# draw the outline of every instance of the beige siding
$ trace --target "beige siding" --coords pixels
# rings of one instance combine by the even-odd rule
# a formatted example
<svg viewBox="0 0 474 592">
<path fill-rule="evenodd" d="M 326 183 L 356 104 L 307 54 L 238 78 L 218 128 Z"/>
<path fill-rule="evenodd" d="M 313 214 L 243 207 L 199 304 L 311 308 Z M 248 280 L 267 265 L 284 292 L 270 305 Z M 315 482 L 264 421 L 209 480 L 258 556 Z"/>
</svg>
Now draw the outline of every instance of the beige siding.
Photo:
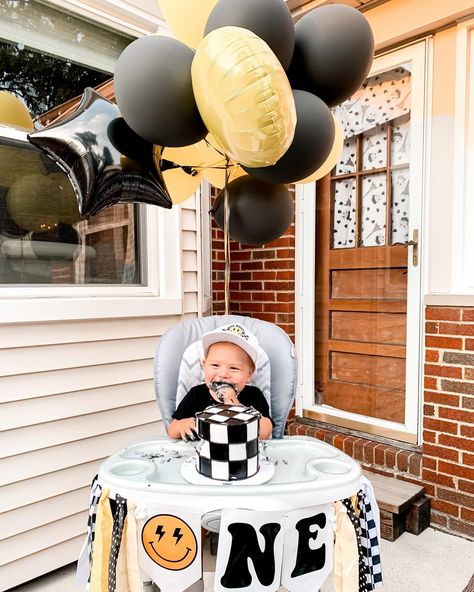
<svg viewBox="0 0 474 592">
<path fill-rule="evenodd" d="M 5 590 L 77 559 L 86 529 L 89 486 L 101 462 L 111 453 L 135 440 L 162 434 L 163 430 L 153 388 L 153 355 L 160 337 L 166 330 L 182 320 L 198 316 L 199 258 L 198 223 L 194 200 L 190 199 L 182 206 L 182 258 L 183 314 L 179 316 L 92 320 L 0 325 L 0 591 Z"/>
</svg>

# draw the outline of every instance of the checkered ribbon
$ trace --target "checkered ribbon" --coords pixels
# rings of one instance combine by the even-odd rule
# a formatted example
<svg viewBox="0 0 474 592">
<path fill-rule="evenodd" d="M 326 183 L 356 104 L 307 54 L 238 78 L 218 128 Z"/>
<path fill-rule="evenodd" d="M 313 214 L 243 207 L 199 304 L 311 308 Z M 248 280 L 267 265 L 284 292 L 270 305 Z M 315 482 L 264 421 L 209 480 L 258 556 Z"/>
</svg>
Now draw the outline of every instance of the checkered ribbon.
<svg viewBox="0 0 474 592">
<path fill-rule="evenodd" d="M 91 484 L 89 499 L 89 509 L 87 525 L 87 550 L 89 562 L 89 571 L 92 564 L 92 547 L 95 536 L 95 532 L 97 508 L 98 503 L 102 493 L 102 488 L 98 481 L 98 477 L 96 474 Z M 90 570 L 89 575 L 88 582 L 90 579 Z"/>
<path fill-rule="evenodd" d="M 361 491 L 358 494 L 358 499 L 357 503 L 359 511 L 359 516 L 361 531 L 361 543 L 364 559 L 367 583 L 367 590 L 372 590 L 382 586 L 382 575 L 380 549 L 376 524 L 368 496 Z"/>
<path fill-rule="evenodd" d="M 359 519 L 355 511 L 350 498 L 348 498 L 341 501 L 346 508 L 348 516 L 355 529 L 358 549 L 358 560 L 359 582 L 359 592 L 366 592 L 371 589 L 367 585 L 366 571 L 365 566 L 363 551 L 361 543 L 361 528 Z"/>
<path fill-rule="evenodd" d="M 108 572 L 108 592 L 115 592 L 116 588 L 116 572 L 118 556 L 122 540 L 122 536 L 124 527 L 124 523 L 126 512 L 126 506 L 127 500 L 116 493 L 114 519 L 112 531 L 112 539 L 109 557 Z"/>
</svg>

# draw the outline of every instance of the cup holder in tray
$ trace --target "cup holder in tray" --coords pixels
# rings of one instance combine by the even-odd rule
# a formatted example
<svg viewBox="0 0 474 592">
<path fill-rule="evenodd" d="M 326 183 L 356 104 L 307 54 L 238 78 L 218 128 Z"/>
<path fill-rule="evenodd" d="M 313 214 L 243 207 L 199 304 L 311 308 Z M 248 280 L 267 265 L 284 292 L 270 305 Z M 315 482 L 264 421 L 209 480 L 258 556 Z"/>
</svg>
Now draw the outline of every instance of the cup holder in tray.
<svg viewBox="0 0 474 592">
<path fill-rule="evenodd" d="M 134 477 L 154 470 L 153 465 L 149 461 L 137 459 L 129 460 L 119 461 L 114 464 L 109 469 L 110 473 L 117 476 L 122 477 Z"/>
<path fill-rule="evenodd" d="M 321 474 L 332 475 L 340 475 L 348 473 L 351 471 L 351 466 L 342 460 L 336 459 L 331 459 L 327 458 L 327 459 L 314 460 L 310 461 L 309 466 L 311 469 L 316 471 Z"/>
</svg>

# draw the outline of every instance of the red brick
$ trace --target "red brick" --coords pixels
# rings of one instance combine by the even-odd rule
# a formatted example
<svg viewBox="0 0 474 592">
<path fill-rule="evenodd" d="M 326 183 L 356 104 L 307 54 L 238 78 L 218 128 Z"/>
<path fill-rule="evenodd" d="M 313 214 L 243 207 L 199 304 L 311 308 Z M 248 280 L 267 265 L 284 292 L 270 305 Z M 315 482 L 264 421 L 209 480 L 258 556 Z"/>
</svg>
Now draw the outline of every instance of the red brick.
<svg viewBox="0 0 474 592">
<path fill-rule="evenodd" d="M 441 499 L 448 502 L 461 506 L 472 509 L 474 509 L 474 497 L 469 495 L 448 489 L 438 487 L 437 492 L 437 496 Z"/>
<path fill-rule="evenodd" d="M 456 392 L 464 394 L 474 394 L 474 383 L 466 382 L 455 381 L 445 380 L 441 380 L 441 390 L 449 392 Z"/>
<path fill-rule="evenodd" d="M 457 434 L 458 430 L 458 424 L 454 422 L 442 421 L 436 418 L 425 417 L 423 423 L 424 429 L 429 430 L 446 433 L 453 434 Z M 434 440 L 427 440 L 431 442 Z"/>
<path fill-rule="evenodd" d="M 474 380 L 474 367 L 465 367 L 464 370 L 464 379 L 469 380 Z"/>
<path fill-rule="evenodd" d="M 341 434 L 337 434 L 334 439 L 334 446 L 340 450 L 343 450 L 344 436 Z"/>
<path fill-rule="evenodd" d="M 449 406 L 459 407 L 460 399 L 458 395 L 449 394 L 431 391 L 424 391 L 424 403 L 431 403 Z"/>
<path fill-rule="evenodd" d="M 474 511 L 466 508 L 461 507 L 460 518 L 463 520 L 474 523 Z"/>
<path fill-rule="evenodd" d="M 431 497 L 435 497 L 436 489 L 432 484 L 424 483 L 423 484 L 423 485 L 425 492 L 426 495 Z"/>
<path fill-rule="evenodd" d="M 436 350 L 427 349 L 425 353 L 425 360 L 428 362 L 438 362 L 439 358 L 439 352 L 440 351 Z"/>
<path fill-rule="evenodd" d="M 435 407 L 432 405 L 425 404 L 423 407 L 423 415 L 429 417 L 434 417 L 435 413 Z"/>
<path fill-rule="evenodd" d="M 462 309 L 462 320 L 465 321 L 474 321 L 474 308 L 466 308 Z"/>
<path fill-rule="evenodd" d="M 441 336 L 426 336 L 425 343 L 426 347 L 434 347 L 442 349 L 448 349 L 463 350 L 463 342 L 462 338 L 447 337 Z"/>
<path fill-rule="evenodd" d="M 279 258 L 283 258 L 290 259 L 294 261 L 295 255 L 295 249 L 293 248 L 281 248 L 276 251 L 276 256 Z"/>
<path fill-rule="evenodd" d="M 363 461 L 363 453 L 364 445 L 366 441 L 362 439 L 358 439 L 354 442 L 353 451 L 353 457 L 354 459 L 359 461 Z"/>
<path fill-rule="evenodd" d="M 443 361 L 449 364 L 457 364 L 467 366 L 474 366 L 474 354 L 458 352 L 452 352 L 448 351 L 443 353 Z"/>
<path fill-rule="evenodd" d="M 460 514 L 459 507 L 436 499 L 432 499 L 431 502 L 431 506 L 433 510 L 446 514 L 453 516 L 456 518 L 458 518 Z"/>
<path fill-rule="evenodd" d="M 427 457 L 423 457 L 423 467 L 427 469 L 428 470 L 436 471 L 437 469 L 437 461 L 435 458 Z"/>
<path fill-rule="evenodd" d="M 432 512 L 431 515 L 431 523 L 443 527 L 447 527 L 447 520 L 448 520 L 446 516 L 438 513 L 436 512 Z"/>
<path fill-rule="evenodd" d="M 459 462 L 459 453 L 456 449 L 446 448 L 440 446 L 436 446 L 429 444 L 423 444 L 423 454 L 431 457 L 440 458 L 447 460 L 450 460 L 455 462 Z"/>
<path fill-rule="evenodd" d="M 397 449 L 390 447 L 385 451 L 385 464 L 386 468 L 393 468 L 395 467 L 396 459 Z"/>
<path fill-rule="evenodd" d="M 408 470 L 409 474 L 414 476 L 415 477 L 420 477 L 421 475 L 421 467 L 422 455 L 418 453 L 413 453 L 410 457 L 408 463 Z"/>
<path fill-rule="evenodd" d="M 245 263 L 245 269 L 248 270 L 262 270 L 263 268 L 263 261 L 250 261 Z"/>
<path fill-rule="evenodd" d="M 445 335 L 460 335 L 473 337 L 474 333 L 474 323 L 439 323 L 439 333 Z"/>
<path fill-rule="evenodd" d="M 439 417 L 453 420 L 469 424 L 474 425 L 474 412 L 469 410 L 461 409 L 457 409 L 449 407 L 440 406 L 438 410 Z"/>
<path fill-rule="evenodd" d="M 364 461 L 369 463 L 372 464 L 374 463 L 374 450 L 377 445 L 377 443 L 376 442 L 368 441 L 364 446 L 363 454 L 364 460 Z"/>
<path fill-rule="evenodd" d="M 279 270 L 283 269 L 286 270 L 292 270 L 293 268 L 293 262 L 289 260 L 283 259 L 278 259 L 274 260 L 266 260 L 264 263 L 264 269 Z"/>
<path fill-rule="evenodd" d="M 461 436 L 464 436 L 468 438 L 474 439 L 474 426 L 462 425 L 460 427 L 460 432 Z"/>
<path fill-rule="evenodd" d="M 256 280 L 269 281 L 275 280 L 277 277 L 276 272 L 272 271 L 265 270 L 259 271 L 257 270 L 252 273 L 252 279 Z"/>
<path fill-rule="evenodd" d="M 425 312 L 426 319 L 433 320 L 448 320 L 455 321 L 460 320 L 460 309 L 452 307 L 430 307 L 432 306 L 426 308 L 426 314 Z"/>
<path fill-rule="evenodd" d="M 289 291 L 294 289 L 294 282 L 290 281 L 276 281 L 274 282 L 265 282 L 265 289 L 269 290 L 282 291 Z"/>
<path fill-rule="evenodd" d="M 449 487 L 454 487 L 454 480 L 452 476 L 444 475 L 437 472 L 431 471 L 423 467 L 422 474 L 423 481 L 425 481 L 444 486 Z"/>
<path fill-rule="evenodd" d="M 461 406 L 463 409 L 467 409 L 474 410 L 474 397 L 468 396 L 462 398 L 462 402 Z"/>
<path fill-rule="evenodd" d="M 293 282 L 295 278 L 295 274 L 294 270 L 280 270 L 276 272 L 276 275 L 277 279 L 282 280 L 293 280 Z"/>
<path fill-rule="evenodd" d="M 438 470 L 442 473 L 459 477 L 466 479 L 474 480 L 474 469 L 450 463 L 440 460 L 438 463 Z"/>
<path fill-rule="evenodd" d="M 458 489 L 461 491 L 474 495 L 474 481 L 467 481 L 460 479 L 458 481 Z"/>
<path fill-rule="evenodd" d="M 252 292 L 251 295 L 251 300 L 255 301 L 259 301 L 274 302 L 277 295 L 273 292 L 262 291 L 260 292 Z"/>
<path fill-rule="evenodd" d="M 427 442 L 434 443 L 436 442 L 436 433 L 432 431 L 426 430 L 424 430 L 423 433 L 423 442 Z M 425 422 L 426 424 L 426 420 L 425 418 Z"/>
<path fill-rule="evenodd" d="M 465 521 L 457 520 L 451 517 L 450 522 L 450 530 L 453 530 L 466 536 L 471 539 L 474 539 L 474 524 L 471 524 Z"/>
<path fill-rule="evenodd" d="M 257 250 L 257 249 L 252 252 L 252 259 L 274 259 L 276 256 L 276 252 L 275 250 L 265 249 Z"/>
<path fill-rule="evenodd" d="M 427 389 L 435 390 L 436 391 L 438 387 L 437 379 L 436 378 L 424 376 L 424 388 Z"/>
<path fill-rule="evenodd" d="M 439 332 L 439 323 L 435 322 L 426 322 L 425 325 L 425 330 L 426 334 L 438 334 Z"/>
<path fill-rule="evenodd" d="M 474 452 L 474 440 L 444 434 L 440 434 L 437 442 L 441 445 L 456 448 L 460 450 L 465 451 Z"/>
<path fill-rule="evenodd" d="M 453 378 L 462 378 L 462 368 L 454 366 L 445 366 L 429 364 L 425 364 L 425 375 L 430 376 L 439 376 Z"/>
<path fill-rule="evenodd" d="M 388 448 L 388 446 L 381 444 L 379 444 L 375 447 L 374 452 L 374 463 L 380 466 L 385 466 L 385 452 Z"/>
<path fill-rule="evenodd" d="M 396 465 L 398 470 L 402 472 L 407 472 L 408 470 L 408 462 L 410 457 L 413 453 L 408 451 L 400 450 L 397 455 L 396 460 Z"/>
<path fill-rule="evenodd" d="M 242 281 L 240 285 L 240 289 L 242 290 L 255 291 L 261 291 L 263 290 L 263 286 L 262 282 L 256 281 Z"/>
<path fill-rule="evenodd" d="M 468 350 L 474 350 L 474 339 L 466 339 L 465 345 L 465 349 Z"/>
<path fill-rule="evenodd" d="M 353 454 L 353 450 L 355 440 L 357 439 L 351 436 L 347 436 L 344 440 L 343 447 L 343 451 L 350 456 L 354 455 Z"/>
</svg>

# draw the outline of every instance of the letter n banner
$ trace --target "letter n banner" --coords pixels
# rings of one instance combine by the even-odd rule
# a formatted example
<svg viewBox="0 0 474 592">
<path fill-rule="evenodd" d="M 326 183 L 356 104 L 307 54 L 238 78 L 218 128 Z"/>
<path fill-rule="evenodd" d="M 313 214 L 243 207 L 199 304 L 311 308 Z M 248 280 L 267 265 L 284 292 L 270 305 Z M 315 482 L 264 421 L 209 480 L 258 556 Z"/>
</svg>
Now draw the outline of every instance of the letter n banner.
<svg viewBox="0 0 474 592">
<path fill-rule="evenodd" d="M 221 518 L 214 588 L 214 592 L 226 592 L 230 590 L 237 592 L 273 592 L 278 589 L 280 581 L 282 561 L 284 528 L 284 514 L 280 512 L 258 512 L 250 510 L 224 509 Z"/>
</svg>

